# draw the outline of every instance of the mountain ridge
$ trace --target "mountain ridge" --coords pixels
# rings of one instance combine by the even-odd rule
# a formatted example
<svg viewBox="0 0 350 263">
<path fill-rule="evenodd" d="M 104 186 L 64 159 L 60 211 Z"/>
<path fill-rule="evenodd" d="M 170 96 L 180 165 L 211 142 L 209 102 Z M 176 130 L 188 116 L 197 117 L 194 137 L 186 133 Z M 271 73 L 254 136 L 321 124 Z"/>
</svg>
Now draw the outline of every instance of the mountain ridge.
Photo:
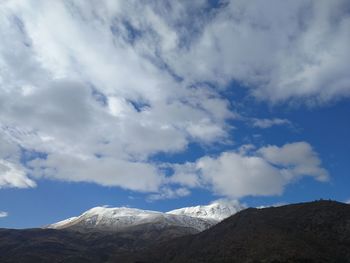
<svg viewBox="0 0 350 263">
<path fill-rule="evenodd" d="M 187 207 L 169 211 L 164 213 L 163 212 L 124 207 L 95 207 L 88 210 L 78 216 L 69 218 L 47 226 L 44 228 L 63 229 L 70 229 L 83 231 L 86 230 L 99 230 L 122 231 L 131 227 L 147 224 L 158 224 L 158 227 L 165 228 L 171 226 L 176 226 L 195 229 L 197 231 L 202 231 L 214 225 L 222 220 L 243 209 L 243 207 L 237 202 L 221 202 L 215 202 L 208 205 L 191 207 Z"/>
</svg>

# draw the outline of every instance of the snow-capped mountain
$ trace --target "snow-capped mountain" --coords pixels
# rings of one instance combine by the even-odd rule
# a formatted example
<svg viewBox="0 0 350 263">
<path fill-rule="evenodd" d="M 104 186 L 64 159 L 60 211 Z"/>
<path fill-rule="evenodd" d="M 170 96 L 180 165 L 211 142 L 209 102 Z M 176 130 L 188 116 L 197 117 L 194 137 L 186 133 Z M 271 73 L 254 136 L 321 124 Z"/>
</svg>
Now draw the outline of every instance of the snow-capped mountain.
<svg viewBox="0 0 350 263">
<path fill-rule="evenodd" d="M 77 217 L 70 218 L 48 226 L 48 228 L 60 229 L 71 228 L 83 230 L 95 229 L 96 230 L 104 230 L 121 231 L 133 227 L 148 224 L 155 224 L 159 229 L 171 226 L 184 227 L 192 228 L 197 230 L 202 231 L 217 223 L 218 221 L 192 217 L 185 215 L 176 215 L 159 212 L 128 208 L 124 207 L 118 208 L 95 207 L 89 210 Z"/>
<path fill-rule="evenodd" d="M 174 226 L 175 227 L 191 228 L 197 231 L 202 231 L 217 223 L 223 219 L 241 210 L 243 208 L 237 203 L 225 203 L 219 202 L 204 206 L 187 207 L 175 210 L 165 213 L 154 211 L 144 210 L 122 207 L 118 208 L 100 207 L 93 208 L 85 212 L 79 216 L 70 218 L 47 226 L 47 228 L 60 229 L 64 229 L 68 228 L 82 230 L 99 230 L 122 231 L 133 227 L 145 225 L 154 225 L 154 227 L 161 229 Z"/>
<path fill-rule="evenodd" d="M 221 221 L 226 218 L 236 213 L 245 208 L 245 207 L 241 205 L 238 201 L 228 201 L 220 200 L 208 205 L 201 206 L 187 207 L 174 210 L 167 212 L 167 214 L 181 215 L 185 215 L 198 218 L 207 219 L 218 221 Z"/>
</svg>

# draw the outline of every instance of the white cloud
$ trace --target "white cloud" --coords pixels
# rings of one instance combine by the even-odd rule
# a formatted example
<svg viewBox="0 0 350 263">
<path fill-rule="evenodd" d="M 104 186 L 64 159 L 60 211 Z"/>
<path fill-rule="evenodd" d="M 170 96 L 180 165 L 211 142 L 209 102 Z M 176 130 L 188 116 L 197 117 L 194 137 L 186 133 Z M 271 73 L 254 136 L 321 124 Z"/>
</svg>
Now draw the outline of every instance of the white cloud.
<svg viewBox="0 0 350 263">
<path fill-rule="evenodd" d="M 345 202 L 345 203 L 350 204 L 350 199 Z"/>
<path fill-rule="evenodd" d="M 217 199 L 209 203 L 212 204 L 220 204 L 227 207 L 232 207 L 236 209 L 238 213 L 241 210 L 248 208 L 247 204 L 243 203 L 242 204 L 239 200 L 230 198 L 219 198 L 221 199 Z"/>
<path fill-rule="evenodd" d="M 347 0 L 325 1 L 272 1 L 267 4 L 259 1 L 248 1 L 233 0 L 227 1 L 227 6 L 221 9 L 214 18 L 209 16 L 207 23 L 203 23 L 202 34 L 194 39 L 190 46 L 182 49 L 176 49 L 172 55 L 165 54 L 168 63 L 174 67 L 179 74 L 195 80 L 206 80 L 220 83 L 224 85 L 233 79 L 241 82 L 245 85 L 251 87 L 253 94 L 257 97 L 275 102 L 292 98 L 306 98 L 322 102 L 350 95 L 349 63 L 350 49 L 348 44 L 350 40 L 350 19 Z"/>
<path fill-rule="evenodd" d="M 273 126 L 278 126 L 285 125 L 290 126 L 291 124 L 290 120 L 277 118 L 269 119 L 261 119 L 253 118 L 252 120 L 252 124 L 254 127 L 263 128 L 261 129 L 269 128 Z"/>
<path fill-rule="evenodd" d="M 295 143 L 286 144 L 281 147 L 273 146 L 269 146 L 261 148 L 258 152 L 263 156 L 263 158 L 274 165 L 285 167 L 289 168 L 285 171 L 287 177 L 293 178 L 299 176 L 309 175 L 320 181 L 327 181 L 329 178 L 328 172 L 323 168 L 321 166 L 321 162 L 319 158 L 317 153 L 312 149 L 311 145 L 305 142 L 299 142 Z"/>
<path fill-rule="evenodd" d="M 8 162 L 4 160 L 0 160 L 0 189 L 9 187 L 26 188 L 35 187 L 36 183 L 32 180 L 27 177 L 25 171 L 16 165 L 12 163 Z"/>
<path fill-rule="evenodd" d="M 161 189 L 159 193 L 149 195 L 148 198 L 149 201 L 153 201 L 165 199 L 172 199 L 186 196 L 190 195 L 191 192 L 186 188 L 183 187 L 179 188 L 173 189 L 166 187 L 165 187 Z"/>
<path fill-rule="evenodd" d="M 8 216 L 8 213 L 3 211 L 0 211 L 0 218 L 3 218 Z"/>
<path fill-rule="evenodd" d="M 193 163 L 187 163 L 182 166 L 178 165 L 174 166 L 174 173 L 172 181 L 190 187 L 201 185 L 213 190 L 220 195 L 238 198 L 251 195 L 281 195 L 286 185 L 304 176 L 311 176 L 317 180 L 325 182 L 328 178 L 328 173 L 325 169 L 321 167 L 321 162 L 309 144 L 302 142 L 298 142 L 285 145 L 281 147 L 273 146 L 269 146 L 261 148 L 253 152 L 251 146 L 249 153 L 245 151 L 231 152 L 226 152 L 222 153 L 217 157 L 203 157 Z"/>
<path fill-rule="evenodd" d="M 194 188 L 196 187 L 200 187 L 202 184 L 199 178 L 196 173 L 196 167 L 193 163 L 187 162 L 189 163 L 179 164 L 172 164 L 172 168 L 174 169 L 174 173 L 169 179 L 168 177 L 169 183 L 183 185 Z"/>
<path fill-rule="evenodd" d="M 222 153 L 218 158 L 205 157 L 200 159 L 195 165 L 200 172 L 202 180 L 210 185 L 216 193 L 226 196 L 239 197 L 250 195 L 277 195 L 282 193 L 284 185 L 286 184 L 285 180 L 278 170 L 269 164 L 262 158 L 255 156 L 245 156 L 232 152 Z"/>
<path fill-rule="evenodd" d="M 45 160 L 41 159 L 37 159 L 30 162 L 29 165 L 33 169 L 33 175 L 37 177 L 43 177 L 60 180 L 78 182 L 91 182 L 100 184 L 106 186 L 116 186 L 137 191 L 143 191 L 148 192 L 157 191 L 162 182 L 162 176 L 155 167 L 148 163 L 125 161 L 107 157 L 103 158 L 92 157 L 88 158 L 80 158 L 73 155 L 66 154 L 62 155 L 52 153 Z"/>
<path fill-rule="evenodd" d="M 113 94 L 116 90 L 113 80 L 117 79 L 133 89 L 118 89 L 118 93 L 135 97 L 147 91 L 149 97 L 158 98 L 160 90 L 158 84 L 160 79 L 166 82 L 166 78 L 161 78 L 155 69 L 139 56 L 149 57 L 158 66 L 166 64 L 168 70 L 183 78 L 185 83 L 191 83 L 209 81 L 225 85 L 232 80 L 236 80 L 251 88 L 254 95 L 274 102 L 294 98 L 306 98 L 322 102 L 350 95 L 348 74 L 349 42 L 350 18 L 347 8 L 347 0 L 324 1 L 273 1 L 268 4 L 257 1 L 251 2 L 232 0 L 223 2 L 222 8 L 209 10 L 207 1 L 197 1 L 193 4 L 187 1 L 165 2 L 167 3 L 133 1 L 112 3 L 108 1 L 97 4 L 93 1 L 81 2 L 75 1 L 57 2 L 53 5 L 42 2 L 37 3 L 36 9 L 48 15 L 36 16 L 31 5 L 15 1 L 19 7 L 28 32 L 36 32 L 31 38 L 33 47 L 40 55 L 40 60 L 56 74 L 67 75 L 72 66 L 85 77 L 92 76 L 94 84 L 99 87 L 103 85 Z M 48 29 L 47 24 L 56 25 Z M 128 69 L 133 68 L 132 74 Z M 124 67 L 120 68 L 120 62 Z"/>
</svg>

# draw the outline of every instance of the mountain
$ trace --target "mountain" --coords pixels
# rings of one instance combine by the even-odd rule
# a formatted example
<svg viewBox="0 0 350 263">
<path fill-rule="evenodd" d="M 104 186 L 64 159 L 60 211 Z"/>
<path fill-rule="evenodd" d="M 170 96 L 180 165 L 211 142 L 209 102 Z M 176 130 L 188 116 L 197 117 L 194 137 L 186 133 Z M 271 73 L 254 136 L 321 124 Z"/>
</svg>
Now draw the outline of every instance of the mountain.
<svg viewBox="0 0 350 263">
<path fill-rule="evenodd" d="M 97 207 L 90 209 L 79 216 L 70 218 L 47 226 L 47 228 L 58 229 L 67 229 L 83 231 L 89 230 L 106 231 L 114 231 L 118 232 L 123 231 L 128 231 L 132 228 L 139 227 L 143 225 L 153 226 L 159 229 L 164 229 L 171 226 L 186 228 L 188 228 L 190 233 L 199 232 L 204 230 L 242 209 L 242 208 L 238 203 L 224 202 L 218 202 L 205 206 L 200 206 L 183 208 L 165 213 L 154 211 L 136 209 L 123 207 L 119 208 Z"/>
<path fill-rule="evenodd" d="M 350 205 L 332 201 L 317 201 L 313 202 L 258 209 L 250 208 L 241 211 L 206 230 L 195 234 L 188 234 L 187 228 L 174 225 L 163 228 L 156 228 L 154 223 L 135 225 L 123 231 L 74 231 L 69 227 L 62 229 L 28 229 L 22 230 L 0 229 L 0 263 L 38 263 L 45 262 L 56 263 L 60 262 L 109 263 L 116 262 L 131 263 L 182 262 L 186 263 L 205 262 L 255 263 L 310 262 L 333 262 L 350 263 Z M 199 207 L 175 213 L 191 213 L 208 209 Z M 77 218 L 73 218 L 63 223 L 67 225 Z M 99 215 L 103 213 L 89 210 Z M 101 209 L 112 213 L 113 210 Z"/>
<path fill-rule="evenodd" d="M 93 208 L 76 217 L 69 218 L 41 229 L 28 229 L 22 230 L 0 229 L 0 262 L 18 262 L 32 263 L 49 262 L 53 263 L 60 262 L 82 262 L 86 263 L 93 262 L 125 262 L 132 259 L 134 255 L 148 249 L 153 245 L 182 236 L 198 233 L 219 222 L 218 219 L 226 217 L 237 211 L 233 207 L 241 209 L 236 204 L 224 203 L 220 201 L 207 206 L 191 207 L 172 211 L 166 213 L 122 207 L 118 208 L 98 207 Z M 193 211 L 200 211 L 200 213 L 193 213 Z"/>
<path fill-rule="evenodd" d="M 251 208 L 239 212 L 207 230 L 197 234 L 178 238 L 161 244 L 134 259 L 135 262 L 186 262 L 190 263 L 201 262 L 240 262 L 340 262 L 345 263 L 350 262 L 350 205 L 332 201 L 317 201 L 313 202 L 259 209 Z"/>
</svg>

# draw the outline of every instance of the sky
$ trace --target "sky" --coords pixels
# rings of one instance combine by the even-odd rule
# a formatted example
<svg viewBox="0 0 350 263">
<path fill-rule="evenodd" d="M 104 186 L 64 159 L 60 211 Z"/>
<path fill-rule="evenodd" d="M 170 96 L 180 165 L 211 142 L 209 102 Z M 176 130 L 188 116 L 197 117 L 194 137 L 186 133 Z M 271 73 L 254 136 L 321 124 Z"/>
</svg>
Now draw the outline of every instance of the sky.
<svg viewBox="0 0 350 263">
<path fill-rule="evenodd" d="M 350 3 L 346 0 L 289 0 L 285 1 L 201 0 L 189 1 L 123 0 L 62 0 L 56 1 L 34 0 L 0 0 L 0 227 L 15 228 L 38 227 L 77 215 L 95 206 L 107 205 L 166 211 L 186 206 L 203 205 L 219 199 L 236 200 L 242 204 L 255 207 L 327 199 L 349 202 L 350 140 Z"/>
</svg>

